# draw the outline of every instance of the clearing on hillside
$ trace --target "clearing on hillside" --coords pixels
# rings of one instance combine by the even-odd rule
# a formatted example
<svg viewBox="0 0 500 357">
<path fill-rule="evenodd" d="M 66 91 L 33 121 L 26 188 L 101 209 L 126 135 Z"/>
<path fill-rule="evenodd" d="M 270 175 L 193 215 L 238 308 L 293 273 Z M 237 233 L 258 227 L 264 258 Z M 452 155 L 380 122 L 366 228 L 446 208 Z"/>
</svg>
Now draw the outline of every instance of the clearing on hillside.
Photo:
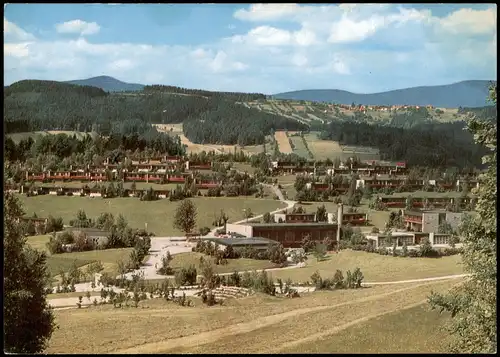
<svg viewBox="0 0 500 357">
<path fill-rule="evenodd" d="M 293 152 L 299 156 L 309 160 L 311 158 L 309 154 L 309 151 L 304 144 L 304 142 L 301 136 L 300 135 L 297 135 L 293 136 L 288 136 L 291 141 L 294 147 L 293 148 Z"/>
<path fill-rule="evenodd" d="M 289 139 L 286 132 L 284 131 L 276 131 L 274 135 L 276 140 L 278 144 L 279 151 L 282 153 L 287 154 L 293 153 L 293 150 L 291 146 L 290 147 Z"/>
<path fill-rule="evenodd" d="M 307 142 L 309 149 L 314 156 L 318 160 L 323 160 L 330 159 L 332 160 L 338 157 L 338 158 L 343 159 L 343 152 L 338 142 L 329 140 L 322 140 L 318 138 L 318 133 L 314 132 L 309 133 L 304 135 Z"/>
</svg>

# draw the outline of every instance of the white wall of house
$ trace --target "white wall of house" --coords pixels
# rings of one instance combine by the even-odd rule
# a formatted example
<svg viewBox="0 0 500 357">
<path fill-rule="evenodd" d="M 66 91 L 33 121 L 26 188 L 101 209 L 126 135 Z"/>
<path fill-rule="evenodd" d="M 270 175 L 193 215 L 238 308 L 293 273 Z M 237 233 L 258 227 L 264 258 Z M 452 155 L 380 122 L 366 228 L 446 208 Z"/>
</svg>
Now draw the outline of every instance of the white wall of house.
<svg viewBox="0 0 500 357">
<path fill-rule="evenodd" d="M 280 218 L 281 219 L 283 223 L 284 221 L 285 223 L 286 215 L 287 214 L 281 213 L 276 213 L 278 214 L 274 214 L 274 221 L 275 223 L 279 223 Z"/>
<path fill-rule="evenodd" d="M 361 188 L 363 188 L 365 185 L 365 180 L 361 179 L 357 179 L 359 180 L 356 180 L 356 189 Z"/>
<path fill-rule="evenodd" d="M 101 197 L 101 193 L 99 192 L 91 192 L 90 195 L 90 197 Z"/>
<path fill-rule="evenodd" d="M 247 237 L 252 237 L 253 235 L 253 227 L 249 225 L 239 224 L 232 224 L 228 223 L 226 227 L 227 233 L 231 232 L 236 233 L 243 235 Z"/>
</svg>

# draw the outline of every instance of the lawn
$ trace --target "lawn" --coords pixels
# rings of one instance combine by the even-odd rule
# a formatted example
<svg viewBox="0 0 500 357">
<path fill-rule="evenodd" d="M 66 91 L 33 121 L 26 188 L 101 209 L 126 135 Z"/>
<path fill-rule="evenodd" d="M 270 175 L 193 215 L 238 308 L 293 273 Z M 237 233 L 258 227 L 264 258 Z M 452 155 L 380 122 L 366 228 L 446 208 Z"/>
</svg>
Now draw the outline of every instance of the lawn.
<svg viewBox="0 0 500 357">
<path fill-rule="evenodd" d="M 369 353 L 373 354 L 392 353 L 449 353 L 448 346 L 452 339 L 444 327 L 450 315 L 446 313 L 442 314 L 435 310 L 431 310 L 427 304 L 422 304 L 417 306 L 384 315 L 346 329 L 340 332 L 315 341 L 301 344 L 283 352 L 296 353 Z"/>
<path fill-rule="evenodd" d="M 248 173 L 252 174 L 258 169 L 253 167 L 250 164 L 246 163 L 233 162 L 232 165 L 235 170 L 243 171 L 243 172 L 247 171 Z"/>
<path fill-rule="evenodd" d="M 136 198 L 119 198 L 109 199 L 81 197 L 51 196 L 47 195 L 30 197 L 19 195 L 24 211 L 31 215 L 35 211 L 39 217 L 46 217 L 50 214 L 55 217 L 62 217 L 66 225 L 75 217 L 78 210 L 83 209 L 89 217 L 96 218 L 100 213 L 111 212 L 116 218 L 120 213 L 126 218 L 130 226 L 134 228 L 144 228 L 147 223 L 147 230 L 154 232 L 158 236 L 180 236 L 184 234 L 173 227 L 173 217 L 180 202 L 171 202 L 167 199 L 162 199 L 150 202 L 141 201 Z M 192 199 L 197 208 L 197 227 L 211 226 L 215 216 L 220 214 L 222 208 L 229 217 L 231 223 L 244 219 L 243 210 L 248 208 L 256 215 L 282 208 L 283 204 L 278 201 L 270 199 L 259 199 L 251 197 L 221 198 L 196 197 Z"/>
<path fill-rule="evenodd" d="M 354 297 L 352 302 L 341 302 L 334 300 L 333 295 L 331 306 L 319 309 L 311 309 L 303 308 L 301 312 L 297 312 L 281 318 L 277 315 L 268 318 L 272 323 L 258 319 L 245 329 L 234 329 L 232 334 L 218 339 L 200 338 L 201 341 L 194 341 L 194 347 L 181 346 L 173 348 L 178 340 L 166 341 L 158 353 L 239 353 L 243 354 L 256 353 L 283 353 L 312 352 L 316 341 L 321 340 L 328 336 L 334 337 L 328 340 L 329 345 L 323 350 L 335 353 L 337 348 L 343 352 L 368 352 L 375 347 L 365 344 L 359 344 L 362 340 L 346 334 L 344 339 L 338 340 L 334 334 L 343 333 L 350 328 L 364 325 L 379 317 L 383 317 L 422 303 L 432 290 L 444 291 L 452 286 L 451 282 L 421 286 L 407 287 L 393 293 L 364 299 Z M 398 348 L 423 352 L 433 348 L 425 345 L 425 341 L 416 341 L 412 334 L 408 335 L 408 330 L 399 331 L 391 328 L 393 321 L 388 320 L 389 326 L 372 325 L 372 329 L 362 329 L 368 341 L 387 341 L 387 345 L 379 345 L 377 351 L 388 353 L 395 346 L 390 342 L 392 337 L 397 341 L 405 341 Z M 416 330 L 421 329 L 425 330 L 427 325 L 416 325 L 410 317 L 405 323 Z M 357 345 L 356 349 L 349 350 L 339 345 L 348 343 L 352 346 Z M 160 344 L 151 344 L 140 350 L 155 346 Z M 416 336 L 427 335 L 426 330 Z"/>
<path fill-rule="evenodd" d="M 148 308 L 140 309 L 129 308 L 115 309 L 109 305 L 80 309 L 55 311 L 56 323 L 61 327 L 55 331 L 49 343 L 46 353 L 99 353 L 120 352 L 129 353 L 194 352 L 198 349 L 207 353 L 211 352 L 222 353 L 250 352 L 263 346 L 262 353 L 268 347 L 278 347 L 287 339 L 298 340 L 314 333 L 318 330 L 327 330 L 337 324 L 353 320 L 366 315 L 367 308 L 383 312 L 397 309 L 422 300 L 433 290 L 442 291 L 450 287 L 450 283 L 439 282 L 431 284 L 377 287 L 357 290 L 347 290 L 306 294 L 297 299 L 285 299 L 257 294 L 248 298 L 228 300 L 223 306 L 207 307 L 194 298 L 196 307 L 186 308 L 160 299 L 144 301 L 139 304 Z M 252 333 L 259 334 L 262 343 L 248 343 Z M 273 331 L 269 334 L 267 329 L 273 327 Z M 284 332 L 289 333 L 294 330 L 287 338 Z M 122 351 L 135 346 L 139 348 Z M 338 308 L 341 303 L 345 308 Z"/>
<path fill-rule="evenodd" d="M 73 265 L 75 263 L 78 268 L 83 267 L 95 261 L 93 260 L 87 260 L 79 259 L 75 257 L 62 257 L 59 255 L 52 256 L 47 256 L 47 265 L 49 273 L 51 277 L 55 277 L 60 274 L 61 270 L 67 273 Z M 69 254 L 71 253 L 66 253 Z"/>
<path fill-rule="evenodd" d="M 337 269 L 343 271 L 344 275 L 347 270 L 353 271 L 356 267 L 360 268 L 365 278 L 364 281 L 369 282 L 380 282 L 404 280 L 443 276 L 463 273 L 463 268 L 461 264 L 461 258 L 459 255 L 437 258 L 406 258 L 400 257 L 384 256 L 374 253 L 369 253 L 361 251 L 342 250 L 338 253 L 331 253 L 326 260 L 318 262 L 313 256 L 309 256 L 306 267 L 300 268 L 269 272 L 275 279 L 280 278 L 283 280 L 290 278 L 295 282 L 302 282 L 311 281 L 310 277 L 315 271 L 319 271 L 320 275 L 325 278 L 332 277 Z"/>
<path fill-rule="evenodd" d="M 201 271 L 199 263 L 202 256 L 205 259 L 209 259 L 214 263 L 213 265 L 216 273 L 231 273 L 235 271 L 243 271 L 267 269 L 276 267 L 278 266 L 266 260 L 244 259 L 246 258 L 234 259 L 228 259 L 228 265 L 215 265 L 213 257 L 210 257 L 204 254 L 195 252 L 190 252 L 188 253 L 183 253 L 174 255 L 170 265 L 175 270 L 182 268 L 186 268 L 193 264 L 196 268 L 199 275 Z"/>
<path fill-rule="evenodd" d="M 42 235 L 38 236 L 32 236 L 27 238 L 27 244 L 33 248 L 48 253 L 47 262 L 49 271 L 52 277 L 56 277 L 60 272 L 62 270 L 66 272 L 71 268 L 75 261 L 77 266 L 82 268 L 91 263 L 100 260 L 104 267 L 103 271 L 112 274 L 116 273 L 117 261 L 122 260 L 127 260 L 133 248 L 110 249 L 81 252 L 65 253 L 53 255 L 50 255 L 46 247 L 46 243 L 49 241 L 50 235 Z"/>
</svg>

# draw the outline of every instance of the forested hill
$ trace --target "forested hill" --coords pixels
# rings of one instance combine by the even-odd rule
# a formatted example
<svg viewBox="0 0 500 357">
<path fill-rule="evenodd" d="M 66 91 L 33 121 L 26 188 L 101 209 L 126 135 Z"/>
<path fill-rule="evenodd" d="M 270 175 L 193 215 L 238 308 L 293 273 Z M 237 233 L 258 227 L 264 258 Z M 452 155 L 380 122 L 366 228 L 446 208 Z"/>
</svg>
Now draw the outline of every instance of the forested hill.
<svg viewBox="0 0 500 357">
<path fill-rule="evenodd" d="M 114 92 L 137 91 L 141 91 L 145 86 L 141 84 L 132 83 L 128 83 L 121 81 L 109 76 L 99 76 L 86 79 L 68 81 L 64 83 L 66 83 L 84 86 L 91 86 L 96 87 L 108 92 Z"/>
<path fill-rule="evenodd" d="M 265 113 L 253 108 L 248 108 L 236 102 L 244 99 L 261 98 L 262 94 L 226 93 L 217 93 L 162 86 L 153 86 L 139 93 L 108 93 L 99 88 L 51 81 L 26 80 L 14 83 L 4 90 L 4 127 L 7 133 L 52 130 L 97 131 L 105 136 L 114 133 L 126 135 L 135 133 L 140 134 L 153 130 L 150 123 L 185 123 L 185 136 L 196 143 L 218 143 L 231 145 L 238 143 L 242 145 L 263 144 L 265 136 L 278 129 L 299 130 L 306 130 L 308 126 L 293 119 L 270 113 Z"/>
<path fill-rule="evenodd" d="M 272 97 L 279 99 L 287 99 L 313 101 L 320 102 L 331 102 L 349 105 L 353 103 L 367 105 L 416 105 L 423 106 L 430 105 L 441 108 L 474 107 L 481 107 L 488 105 L 485 98 L 488 98 L 490 81 L 480 80 L 470 80 L 447 85 L 415 87 L 371 94 L 359 94 L 346 91 L 333 89 L 331 90 L 303 90 L 276 94 Z"/>
</svg>

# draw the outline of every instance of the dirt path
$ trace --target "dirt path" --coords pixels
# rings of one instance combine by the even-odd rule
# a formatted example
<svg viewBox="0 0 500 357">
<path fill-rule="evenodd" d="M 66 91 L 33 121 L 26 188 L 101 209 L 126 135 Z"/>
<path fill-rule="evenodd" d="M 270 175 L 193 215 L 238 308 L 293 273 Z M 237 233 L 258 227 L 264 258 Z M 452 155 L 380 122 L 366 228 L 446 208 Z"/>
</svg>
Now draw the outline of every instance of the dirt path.
<svg viewBox="0 0 500 357">
<path fill-rule="evenodd" d="M 398 311 L 406 310 L 424 304 L 428 300 L 422 300 L 419 302 L 410 304 L 402 308 L 400 307 L 396 307 L 392 309 L 373 314 L 368 315 L 362 318 L 357 319 L 333 328 L 314 334 L 308 336 L 294 341 L 289 341 L 282 345 L 278 346 L 267 352 L 275 354 L 285 352 L 282 350 L 288 350 L 293 347 L 305 343 L 313 341 L 335 334 L 348 328 L 375 318 Z"/>
<path fill-rule="evenodd" d="M 169 350 L 177 348 L 197 346 L 214 342 L 222 338 L 233 335 L 251 332 L 283 321 L 289 318 L 308 313 L 337 308 L 350 305 L 377 300 L 399 293 L 426 285 L 432 284 L 433 282 L 421 284 L 363 298 L 335 305 L 320 306 L 309 308 L 296 309 L 284 313 L 258 318 L 250 322 L 240 323 L 226 327 L 189 336 L 181 337 L 153 343 L 149 343 L 126 349 L 113 352 L 116 353 L 133 354 L 152 353 L 164 353 Z"/>
</svg>

